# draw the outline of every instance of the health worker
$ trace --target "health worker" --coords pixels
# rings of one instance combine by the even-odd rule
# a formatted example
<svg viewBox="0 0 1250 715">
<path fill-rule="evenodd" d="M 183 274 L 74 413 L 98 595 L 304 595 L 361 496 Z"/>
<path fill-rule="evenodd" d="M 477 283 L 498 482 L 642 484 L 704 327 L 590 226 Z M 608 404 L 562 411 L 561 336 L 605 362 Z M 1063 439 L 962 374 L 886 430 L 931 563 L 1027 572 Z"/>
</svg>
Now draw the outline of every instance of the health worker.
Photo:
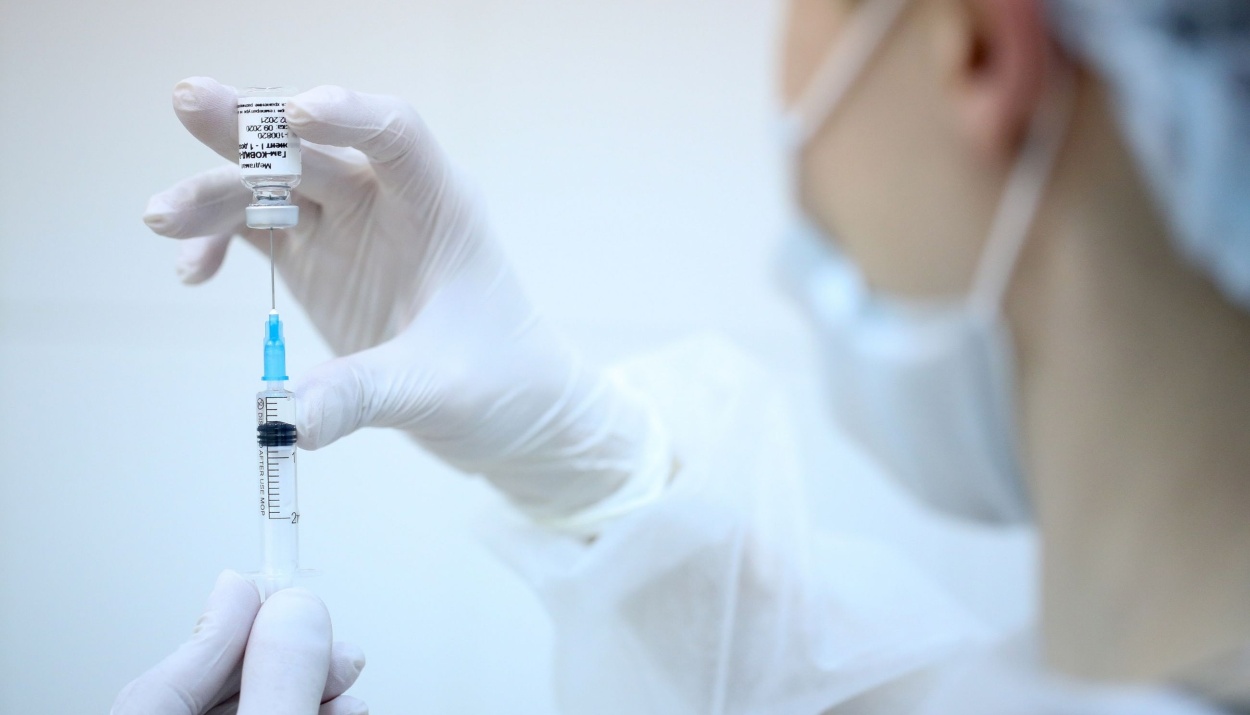
<svg viewBox="0 0 1250 715">
<path fill-rule="evenodd" d="M 1035 523 L 1041 539 L 1041 610 L 1034 646 L 989 637 L 974 617 L 887 548 L 812 528 L 788 409 L 769 375 L 723 339 L 699 337 L 604 368 L 589 363 L 534 307 L 494 236 L 482 206 L 408 103 L 324 85 L 289 100 L 289 126 L 305 143 L 300 225 L 277 244 L 277 268 L 337 357 L 297 382 L 299 444 L 317 450 L 365 426 L 396 428 L 458 470 L 485 478 L 515 506 L 518 524 L 500 524 L 499 549 L 533 586 L 553 621 L 556 700 L 565 713 L 816 715 L 820 713 L 1250 713 L 1250 187 L 1250 4 L 1239 0 L 790 0 L 780 70 L 783 148 L 791 159 L 796 219 L 782 246 L 783 276 L 820 345 L 830 405 L 840 425 L 934 510 L 983 523 Z M 331 643 L 325 608 L 308 592 L 280 594 L 261 606 L 244 583 L 224 574 L 195 639 L 120 695 L 116 714 L 201 715 L 224 702 L 244 713 L 362 713 L 363 704 L 343 693 L 364 660 L 354 648 Z M 178 269 L 187 284 L 211 278 L 235 235 L 267 251 L 268 236 L 242 226 L 248 196 L 236 170 L 235 88 L 194 77 L 176 85 L 173 106 L 189 132 L 231 162 L 153 196 L 144 219 L 157 234 L 186 240 Z M 275 704 L 277 690 L 302 696 Z"/>
</svg>

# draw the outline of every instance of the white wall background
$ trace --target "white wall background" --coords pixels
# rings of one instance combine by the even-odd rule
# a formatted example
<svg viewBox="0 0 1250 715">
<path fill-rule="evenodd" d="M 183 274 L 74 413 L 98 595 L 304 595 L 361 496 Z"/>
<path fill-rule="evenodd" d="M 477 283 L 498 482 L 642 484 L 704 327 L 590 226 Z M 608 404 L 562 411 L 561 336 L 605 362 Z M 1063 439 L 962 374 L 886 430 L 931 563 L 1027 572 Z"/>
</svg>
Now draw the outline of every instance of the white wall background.
<svg viewBox="0 0 1250 715">
<path fill-rule="evenodd" d="M 1030 609 L 1030 540 L 1026 534 L 992 535 L 943 525 L 912 509 L 821 424 L 802 330 L 772 289 L 768 260 L 784 218 L 781 174 L 769 133 L 774 38 L 779 7 L 775 0 L 467 0 L 401 3 L 313 0 L 297 7 L 230 0 L 205 3 L 140 0 L 118 3 L 0 1 L 0 506 L 0 713 L 104 713 L 119 688 L 185 638 L 219 569 L 255 566 L 257 530 L 251 503 L 252 412 L 268 286 L 266 262 L 240 244 L 211 284 L 189 290 L 173 278 L 175 244 L 149 234 L 139 219 L 148 195 L 220 159 L 185 135 L 170 109 L 169 90 L 182 77 L 202 73 L 236 85 L 279 83 L 306 88 L 325 83 L 400 95 L 416 104 L 451 153 L 480 181 L 501 235 L 537 301 L 597 357 L 605 360 L 709 326 L 727 333 L 789 377 L 810 426 L 814 474 L 843 474 L 814 484 L 825 521 L 892 541 L 998 625 L 1019 624 Z M 476 543 L 465 525 L 490 495 L 387 433 L 365 432 L 301 460 L 304 561 L 324 572 L 314 586 L 330 606 L 338 636 L 362 643 L 371 661 L 355 691 L 377 712 L 550 713 L 545 618 L 526 588 Z M 301 315 L 287 310 L 291 368 L 295 374 L 329 356 Z"/>
</svg>

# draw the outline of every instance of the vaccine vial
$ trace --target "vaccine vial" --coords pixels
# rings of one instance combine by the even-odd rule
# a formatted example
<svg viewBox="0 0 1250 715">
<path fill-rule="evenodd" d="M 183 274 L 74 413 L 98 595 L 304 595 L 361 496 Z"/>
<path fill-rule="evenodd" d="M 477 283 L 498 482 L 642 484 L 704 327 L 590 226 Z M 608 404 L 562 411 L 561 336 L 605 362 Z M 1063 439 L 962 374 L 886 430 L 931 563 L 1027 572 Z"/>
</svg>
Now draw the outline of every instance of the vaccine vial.
<svg viewBox="0 0 1250 715">
<path fill-rule="evenodd" d="M 253 201 L 245 210 L 246 224 L 253 228 L 285 229 L 295 226 L 298 221 L 298 207 L 292 203 L 291 191 L 299 184 L 301 176 L 301 155 L 299 138 L 290 133 L 286 119 L 286 100 L 297 92 L 288 87 L 251 87 L 240 91 L 237 105 L 239 144 L 239 162 L 243 182 L 253 193 Z"/>
</svg>

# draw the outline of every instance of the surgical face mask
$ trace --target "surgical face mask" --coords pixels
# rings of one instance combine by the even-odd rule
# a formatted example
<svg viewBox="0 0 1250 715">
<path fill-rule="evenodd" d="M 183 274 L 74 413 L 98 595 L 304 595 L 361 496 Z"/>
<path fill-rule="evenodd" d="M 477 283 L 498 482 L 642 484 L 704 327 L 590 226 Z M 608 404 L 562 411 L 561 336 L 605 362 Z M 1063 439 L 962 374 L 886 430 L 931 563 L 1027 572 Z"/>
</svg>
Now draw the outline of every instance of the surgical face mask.
<svg viewBox="0 0 1250 715">
<path fill-rule="evenodd" d="M 890 473 L 930 506 L 952 516 L 994 523 L 1026 521 L 1030 513 L 1016 453 L 1011 338 L 993 306 L 978 307 L 965 300 L 933 301 L 907 300 L 874 292 L 867 287 L 855 266 L 810 224 L 800 221 L 788 238 L 783 257 L 786 283 L 815 327 L 828 396 L 837 423 Z"/>
<path fill-rule="evenodd" d="M 910 300 L 873 291 L 832 239 L 804 218 L 797 221 L 782 254 L 783 279 L 816 328 L 835 419 L 897 479 L 932 506 L 953 516 L 1004 524 L 1028 519 L 1030 512 L 1016 446 L 1013 363 L 1010 334 L 1001 314 L 1001 305 L 1017 256 L 1029 231 L 1070 114 L 1071 92 L 1067 82 L 1063 82 L 1036 117 L 1008 182 L 968 296 L 947 300 Z M 838 107 L 909 0 L 870 0 L 853 16 L 838 43 L 786 120 L 796 184 L 800 152 Z"/>
</svg>

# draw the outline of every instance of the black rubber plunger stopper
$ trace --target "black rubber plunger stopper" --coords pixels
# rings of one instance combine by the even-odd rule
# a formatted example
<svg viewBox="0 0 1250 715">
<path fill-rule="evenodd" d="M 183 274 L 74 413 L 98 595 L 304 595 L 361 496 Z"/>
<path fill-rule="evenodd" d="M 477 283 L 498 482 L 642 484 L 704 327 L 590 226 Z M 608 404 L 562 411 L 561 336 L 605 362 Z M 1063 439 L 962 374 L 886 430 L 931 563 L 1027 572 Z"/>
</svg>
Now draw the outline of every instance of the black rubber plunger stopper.
<svg viewBox="0 0 1250 715">
<path fill-rule="evenodd" d="M 261 447 L 277 447 L 294 445 L 296 441 L 296 429 L 294 425 L 278 421 L 273 421 L 260 424 L 257 429 L 258 443 Z"/>
</svg>

